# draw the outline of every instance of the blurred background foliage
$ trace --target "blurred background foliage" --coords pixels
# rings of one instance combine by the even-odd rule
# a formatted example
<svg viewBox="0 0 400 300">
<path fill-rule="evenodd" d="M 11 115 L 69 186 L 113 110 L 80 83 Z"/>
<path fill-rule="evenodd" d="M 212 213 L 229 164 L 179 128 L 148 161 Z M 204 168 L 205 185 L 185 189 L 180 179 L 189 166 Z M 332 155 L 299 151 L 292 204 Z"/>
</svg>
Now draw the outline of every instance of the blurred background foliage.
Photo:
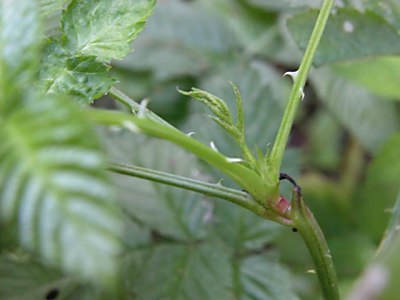
<svg viewBox="0 0 400 300">
<path fill-rule="evenodd" d="M 297 179 L 304 190 L 305 197 L 326 235 L 338 273 L 342 294 L 346 294 L 374 255 L 390 219 L 400 187 L 400 3 L 396 0 L 374 1 L 338 0 L 336 9 L 319 48 L 294 127 L 282 170 Z M 229 156 L 238 156 L 238 151 L 231 140 L 208 118 L 203 107 L 178 93 L 176 87 L 186 90 L 193 86 L 215 93 L 234 108 L 235 99 L 229 81 L 238 85 L 244 99 L 247 127 L 248 144 L 264 148 L 273 142 L 291 86 L 290 78 L 283 78 L 283 73 L 297 69 L 315 18 L 319 0 L 159 0 L 154 13 L 144 30 L 134 43 L 135 51 L 123 60 L 112 62 L 111 73 L 117 81 L 116 86 L 135 100 L 150 99 L 149 108 L 186 132 L 195 132 L 194 137 L 208 144 L 213 141 L 221 152 Z M 122 258 L 126 271 L 126 289 L 131 299 L 319 299 L 319 289 L 311 260 L 300 237 L 289 229 L 271 223 L 228 203 L 146 181 L 115 175 L 115 184 L 119 190 L 120 204 L 124 211 L 126 252 Z M 165 142 L 131 134 L 122 130 L 98 129 L 111 160 L 139 165 L 211 182 L 222 180 L 224 185 L 236 187 L 231 181 L 185 152 Z M 43 292 L 56 287 L 61 299 L 100 299 L 99 291 L 61 277 L 56 271 L 45 270 L 25 254 L 14 253 L 1 257 L 0 270 L 8 270 L 8 281 L 0 280 L 0 299 L 43 299 Z M 48 33 L 55 34 L 59 7 L 47 6 L 42 8 L 56 11 L 48 20 Z M 95 105 L 115 108 L 115 102 L 105 97 L 97 101 Z M 25 281 L 25 288 L 30 293 L 21 292 L 20 281 Z M 283 184 L 282 193 L 288 193 L 290 187 Z M 26 269 L 33 275 L 27 278 Z"/>
<path fill-rule="evenodd" d="M 282 171 L 289 173 L 299 179 L 309 204 L 326 234 L 337 269 L 343 291 L 347 289 L 373 256 L 390 218 L 390 212 L 400 188 L 400 142 L 399 138 L 400 118 L 399 109 L 400 91 L 399 84 L 400 40 L 398 32 L 400 28 L 400 5 L 395 1 L 372 1 L 357 1 L 338 1 L 337 9 L 330 22 L 316 58 L 316 68 L 312 71 L 294 128 Z M 283 72 L 297 69 L 316 15 L 310 8 L 318 7 L 322 1 L 215 0 L 194 0 L 190 1 L 160 1 L 144 32 L 134 43 L 135 51 L 122 61 L 114 62 L 112 72 L 119 81 L 117 86 L 135 99 L 150 98 L 150 108 L 187 132 L 195 131 L 195 137 L 207 143 L 214 141 L 220 151 L 229 155 L 236 155 L 232 142 L 204 115 L 205 109 L 178 94 L 175 88 L 186 89 L 195 86 L 213 92 L 234 106 L 234 97 L 228 82 L 235 81 L 244 96 L 249 143 L 263 148 L 274 140 L 291 83 L 290 79 L 282 78 Z M 314 274 L 306 273 L 313 266 L 300 239 L 288 230 L 268 224 L 272 228 L 258 236 L 256 245 L 257 255 L 274 255 L 292 272 L 293 288 L 305 299 L 315 298 L 318 293 Z M 214 216 L 212 223 L 224 241 L 231 245 L 246 242 L 240 235 L 243 217 L 252 228 L 257 226 L 258 218 L 230 205 L 218 201 L 212 202 Z M 200 165 L 198 174 L 218 180 L 221 175 Z M 245 299 L 290 299 L 255 295 L 250 293 Z"/>
</svg>

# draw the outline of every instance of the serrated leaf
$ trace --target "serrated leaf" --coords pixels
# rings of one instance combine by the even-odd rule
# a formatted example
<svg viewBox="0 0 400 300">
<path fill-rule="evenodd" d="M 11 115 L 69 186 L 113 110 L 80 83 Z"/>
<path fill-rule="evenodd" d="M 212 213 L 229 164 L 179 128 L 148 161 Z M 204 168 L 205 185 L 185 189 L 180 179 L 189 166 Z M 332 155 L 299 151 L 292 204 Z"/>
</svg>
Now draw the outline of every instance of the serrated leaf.
<svg viewBox="0 0 400 300">
<path fill-rule="evenodd" d="M 396 132 L 399 128 L 399 123 L 394 104 L 387 101 L 383 101 L 372 95 L 364 88 L 345 80 L 326 67 L 318 69 L 311 73 L 311 80 L 319 97 L 337 119 L 353 134 L 366 150 L 373 153 L 386 141 L 389 136 Z"/>
<path fill-rule="evenodd" d="M 2 99 L 5 88 L 10 89 L 10 85 L 15 85 L 19 84 L 23 85 L 27 84 L 35 75 L 41 41 L 40 36 L 40 26 L 38 18 L 39 13 L 37 5 L 34 1 L 26 0 L 17 1 L 9 0 L 4 0 L 0 2 L 0 92 L 0 101 L 2 102 L 7 99 Z"/>
<path fill-rule="evenodd" d="M 380 16 L 370 11 L 362 13 L 354 9 L 339 9 L 337 13 L 331 16 L 328 22 L 314 59 L 314 64 L 317 65 L 327 64 L 340 61 L 345 61 L 367 57 L 385 55 L 392 55 L 400 53 L 400 35 L 393 26 Z M 299 47 L 304 50 L 307 44 L 318 13 L 317 11 L 308 11 L 310 12 L 301 13 L 289 19 L 287 23 L 289 30 Z"/>
<path fill-rule="evenodd" d="M 71 95 L 79 104 L 89 104 L 94 100 L 104 95 L 111 87 L 115 81 L 108 73 L 109 66 L 97 61 L 95 56 L 69 56 L 66 52 L 57 42 L 53 41 L 46 46 L 46 53 L 40 74 L 46 92 L 52 94 Z"/>
<path fill-rule="evenodd" d="M 178 240 L 194 240 L 204 237 L 208 223 L 212 220 L 213 212 L 213 204 L 204 196 L 188 191 L 170 187 L 160 184 L 124 176 L 116 175 L 115 180 L 123 207 L 128 214 L 149 227 L 154 231 L 166 237 Z M 131 132 L 125 131 L 121 132 L 111 132 L 103 136 L 108 140 L 109 154 L 112 160 L 139 165 L 156 170 L 160 170 L 183 176 L 194 177 L 201 177 L 200 169 L 197 160 L 186 152 L 164 141 L 153 140 L 139 136 L 132 136 Z"/>
<path fill-rule="evenodd" d="M 113 287 L 118 273 L 117 256 L 121 249 L 121 221 L 119 212 L 114 201 L 114 195 L 104 171 L 105 167 L 104 158 L 98 149 L 98 144 L 93 137 L 93 133 L 76 107 L 62 99 L 35 96 L 25 101 L 23 105 L 9 115 L 0 128 L 0 138 L 2 142 L 0 146 L 0 218 L 3 230 L 14 231 L 21 245 L 30 250 L 38 253 L 44 262 L 56 266 L 69 273 L 75 274 L 87 279 L 100 282 L 104 287 Z"/>
<path fill-rule="evenodd" d="M 150 15 L 155 4 L 156 0 L 117 0 L 113 1 L 103 0 L 97 1 L 73 0 L 64 13 L 62 21 L 63 35 L 63 45 L 71 54 L 82 56 L 96 56 L 98 60 L 108 62 L 112 59 L 121 59 L 131 51 L 130 44 L 136 37 L 143 28 L 147 19 Z"/>
<path fill-rule="evenodd" d="M 195 300 L 212 299 L 227 300 L 232 299 L 230 276 L 229 253 L 226 248 L 219 243 L 215 242 L 202 242 L 195 244 L 159 244 L 145 250 L 141 250 L 131 253 L 127 263 L 131 268 L 138 271 L 134 275 L 130 275 L 131 282 L 128 287 L 138 300 L 172 299 L 181 300 Z"/>
<path fill-rule="evenodd" d="M 375 94 L 379 96 L 394 100 L 400 100 L 400 91 L 398 83 L 400 82 L 400 56 L 390 56 L 388 57 L 380 57 L 372 59 L 357 61 L 335 65 L 334 70 L 345 78 L 358 84 L 359 84 Z"/>
</svg>

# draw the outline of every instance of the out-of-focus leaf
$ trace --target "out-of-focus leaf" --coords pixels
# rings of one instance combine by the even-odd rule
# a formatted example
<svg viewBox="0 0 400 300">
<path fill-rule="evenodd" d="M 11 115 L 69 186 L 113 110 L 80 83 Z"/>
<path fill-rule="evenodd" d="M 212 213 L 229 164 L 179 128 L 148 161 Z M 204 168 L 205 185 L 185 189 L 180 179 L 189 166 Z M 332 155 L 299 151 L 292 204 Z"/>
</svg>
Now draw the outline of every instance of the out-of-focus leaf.
<svg viewBox="0 0 400 300">
<path fill-rule="evenodd" d="M 391 57 L 383 57 L 340 64 L 334 66 L 334 70 L 345 78 L 363 86 L 375 94 L 384 97 L 395 100 L 400 100 L 400 90 L 399 86 L 400 78 L 400 56 L 393 56 Z"/>
<path fill-rule="evenodd" d="M 39 254 L 44 262 L 60 268 L 66 272 L 99 282 L 105 287 L 112 287 L 117 277 L 118 271 L 117 257 L 121 250 L 121 216 L 114 201 L 115 197 L 105 173 L 105 162 L 93 132 L 75 106 L 59 98 L 32 96 L 29 100 L 25 100 L 24 105 L 7 115 L 0 129 L 0 217 L 2 230 L 12 231 L 23 247 Z"/>
<path fill-rule="evenodd" d="M 400 53 L 400 36 L 394 27 L 378 15 L 370 11 L 362 13 L 353 9 L 340 9 L 329 20 L 318 48 L 314 61 L 315 66 L 334 62 L 351 60 L 366 57 L 385 55 L 392 55 Z M 307 44 L 317 16 L 317 11 L 308 11 L 310 12 L 301 13 L 290 18 L 287 22 L 288 28 L 299 47 L 304 50 Z"/>
<path fill-rule="evenodd" d="M 333 115 L 353 134 L 367 151 L 374 152 L 386 141 L 389 136 L 398 130 L 399 124 L 394 104 L 389 102 L 384 102 L 373 96 L 360 86 L 351 83 L 338 76 L 328 68 L 322 68 L 312 72 L 311 77 L 312 82 L 320 99 L 324 102 Z"/>
<path fill-rule="evenodd" d="M 376 299 L 385 300 L 397 300 L 400 291 L 400 287 L 398 283 L 398 279 L 400 275 L 400 259 L 398 254 L 400 247 L 400 193 L 393 208 L 393 214 L 390 222 L 387 228 L 385 236 L 382 241 L 375 259 L 373 260 L 355 285 L 348 298 L 350 300 L 372 300 Z M 398 142 L 396 146 L 400 146 Z"/>
<path fill-rule="evenodd" d="M 82 56 L 96 56 L 98 60 L 107 62 L 113 59 L 121 59 L 128 54 L 131 50 L 130 44 L 144 27 L 146 20 L 150 15 L 155 4 L 155 0 L 113 0 L 115 1 L 101 0 L 97 1 L 91 0 L 73 0 L 64 12 L 62 22 L 64 47 L 72 54 Z"/>
<path fill-rule="evenodd" d="M 373 161 L 368 170 L 366 180 L 361 189 L 360 194 L 357 212 L 359 219 L 360 225 L 365 229 L 378 241 L 381 237 L 390 217 L 389 213 L 400 187 L 400 162 L 399 158 L 400 140 L 400 134 L 396 134 L 387 141 L 379 151 Z"/>
<path fill-rule="evenodd" d="M 40 33 L 40 26 L 38 18 L 38 7 L 34 1 L 26 0 L 17 1 L 9 0 L 4 0 L 0 2 L 0 93 L 0 107 L 4 109 L 2 101 L 12 101 L 12 99 L 3 99 L 5 90 L 10 88 L 19 84 L 23 86 L 28 84 L 35 75 L 37 66 L 39 61 L 38 57 L 41 44 Z"/>
<path fill-rule="evenodd" d="M 248 256 L 241 260 L 239 269 L 240 275 L 240 286 L 235 287 L 239 293 L 235 295 L 238 299 L 249 300 L 255 299 L 292 300 L 299 299 L 293 291 L 292 279 L 287 270 L 277 263 L 272 261 L 268 256 L 264 255 Z"/>
<path fill-rule="evenodd" d="M 56 11 L 60 11 L 63 7 L 69 0 L 40 0 L 41 14 L 45 16 L 46 16 Z"/>
<path fill-rule="evenodd" d="M 148 181 L 120 175 L 116 175 L 115 180 L 124 210 L 130 215 L 139 220 L 160 234 L 173 239 L 182 240 L 194 240 L 204 237 L 206 227 L 213 217 L 213 204 L 203 196 L 192 192 Z M 164 141 L 150 140 L 144 137 L 134 135 L 130 132 L 124 131 L 120 132 L 111 132 L 106 135 L 108 140 L 111 159 L 121 162 L 140 165 L 148 168 L 165 171 L 184 176 L 201 178 L 201 173 L 197 160 L 191 155 L 176 147 Z"/>
<path fill-rule="evenodd" d="M 308 127 L 308 131 L 307 144 L 304 153 L 306 160 L 311 164 L 319 168 L 330 171 L 334 171 L 340 164 L 341 160 L 340 153 L 342 136 L 343 134 L 340 125 L 334 117 L 326 111 L 319 111 L 312 120 Z"/>
<path fill-rule="evenodd" d="M 355 0 L 351 0 L 349 5 L 354 5 L 357 9 L 362 10 L 368 9 L 375 12 L 383 17 L 389 22 L 394 25 L 398 29 L 400 29 L 400 3 L 396 0 L 384 0 L 386 1 L 368 0 L 361 1 Z"/>
<path fill-rule="evenodd" d="M 230 28 L 219 19 L 212 11 L 206 10 L 199 3 L 184 3 L 180 1 L 158 2 L 154 14 L 143 32 L 139 37 L 134 52 L 127 57 L 123 62 L 116 62 L 117 65 L 134 69 L 152 69 L 157 80 L 164 80 L 169 77 L 173 77 L 183 75 L 196 75 L 205 70 L 222 59 L 225 59 L 235 49 L 237 44 L 234 36 Z"/>
<path fill-rule="evenodd" d="M 129 288 L 136 299 L 140 300 L 169 299 L 185 300 L 206 299 L 216 299 L 225 300 L 232 299 L 230 266 L 229 261 L 230 257 L 227 248 L 223 247 L 219 242 L 202 242 L 191 244 L 163 244 L 155 245 L 148 249 L 140 250 L 130 253 L 128 260 L 127 265 L 138 272 L 129 275 L 130 282 Z"/>
<path fill-rule="evenodd" d="M 105 94 L 111 87 L 115 80 L 108 74 L 109 66 L 97 61 L 95 56 L 74 56 L 70 57 L 66 52 L 58 43 L 53 41 L 46 48 L 46 53 L 40 74 L 46 92 L 52 94 L 57 94 L 72 95 L 79 104 L 88 104 Z"/>
<path fill-rule="evenodd" d="M 0 299 L 15 300 L 40 300 L 45 299 L 46 294 L 52 289 L 61 287 L 60 274 L 55 271 L 45 267 L 34 261 L 27 254 L 19 253 L 16 250 L 14 253 L 2 254 L 0 257 Z"/>
<path fill-rule="evenodd" d="M 247 0 L 245 1 L 259 8 L 262 8 L 268 10 L 286 10 L 291 8 L 300 7 L 318 7 L 321 5 L 321 1 L 317 0 L 282 0 L 278 1 L 274 0 Z"/>
</svg>

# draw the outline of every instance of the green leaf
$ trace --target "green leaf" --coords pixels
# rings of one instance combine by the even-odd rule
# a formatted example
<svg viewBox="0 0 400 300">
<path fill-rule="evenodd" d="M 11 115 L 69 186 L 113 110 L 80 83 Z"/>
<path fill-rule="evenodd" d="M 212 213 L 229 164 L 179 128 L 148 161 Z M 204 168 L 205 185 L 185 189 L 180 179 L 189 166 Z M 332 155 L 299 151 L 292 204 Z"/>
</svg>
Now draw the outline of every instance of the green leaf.
<svg viewBox="0 0 400 300">
<path fill-rule="evenodd" d="M 299 299 L 293 291 L 293 285 L 288 271 L 279 264 L 273 261 L 266 255 L 255 255 L 244 258 L 240 263 L 240 284 L 239 293 L 235 296 L 239 299 L 248 300 L 256 299 L 293 300 Z"/>
<path fill-rule="evenodd" d="M 165 2 L 159 1 L 152 16 L 145 29 L 138 38 L 135 47 L 135 51 L 129 55 L 123 62 L 115 62 L 114 65 L 135 70 L 153 70 L 156 80 L 162 81 L 170 78 L 185 75 L 197 76 L 200 72 L 204 72 L 220 61 L 226 59 L 237 48 L 237 41 L 231 29 L 211 10 L 205 9 L 202 3 L 194 2 L 171 1 Z"/>
<path fill-rule="evenodd" d="M 126 263 L 130 269 L 137 270 L 134 274 L 130 273 L 129 289 L 135 295 L 135 299 L 139 300 L 143 299 L 147 300 L 162 299 L 193 300 L 214 299 L 227 300 L 232 298 L 230 275 L 229 253 L 226 248 L 217 241 L 211 242 L 202 242 L 195 244 L 168 244 L 162 243 L 143 250 L 139 250 L 131 253 L 128 258 Z"/>
<path fill-rule="evenodd" d="M 343 79 L 326 67 L 318 69 L 311 73 L 311 80 L 319 97 L 335 117 L 341 122 L 343 126 L 353 134 L 366 150 L 373 153 L 386 141 L 389 136 L 396 132 L 399 128 L 399 123 L 394 104 L 386 101 L 382 101 L 378 98 L 371 95 L 368 91 L 361 87 Z"/>
<path fill-rule="evenodd" d="M 334 70 L 348 80 L 352 81 L 364 87 L 375 94 L 379 96 L 395 100 L 400 100 L 400 91 L 398 83 L 400 82 L 400 56 L 390 56 L 388 57 L 380 57 L 372 59 L 357 61 L 335 65 Z"/>
<path fill-rule="evenodd" d="M 167 237 L 178 240 L 194 240 L 204 237 L 208 223 L 212 220 L 213 204 L 205 197 L 196 193 L 126 176 L 115 175 L 115 183 L 118 187 L 119 195 L 125 211 L 131 216 L 160 234 Z M 103 133 L 103 137 L 107 140 L 110 159 L 117 161 L 130 163 L 183 176 L 194 177 L 201 177 L 200 167 L 196 159 L 186 152 L 164 141 L 159 141 L 135 135 L 127 131 Z"/>
<path fill-rule="evenodd" d="M 61 287 L 61 280 L 57 282 L 61 277 L 59 273 L 49 268 L 46 268 L 33 260 L 28 254 L 15 252 L 13 253 L 5 253 L 0 256 L 0 298 L 10 300 L 40 300 L 45 299 L 45 295 L 52 289 Z"/>
<path fill-rule="evenodd" d="M 388 223 L 390 217 L 389 212 L 394 202 L 399 191 L 400 177 L 399 178 L 400 170 L 399 150 L 400 148 L 400 135 L 398 132 L 386 142 L 379 151 L 368 169 L 365 182 L 361 189 L 359 198 L 360 204 L 358 211 L 360 225 L 372 235 L 376 241 L 379 241 Z"/>
<path fill-rule="evenodd" d="M 69 0 L 40 0 L 39 3 L 40 1 L 41 14 L 44 16 L 46 16 L 56 11 L 61 11 L 61 10 L 63 7 Z"/>
<path fill-rule="evenodd" d="M 70 56 L 62 49 L 58 43 L 53 41 L 47 45 L 45 58 L 42 65 L 40 76 L 46 92 L 51 94 L 72 95 L 78 103 L 85 104 L 89 104 L 94 100 L 104 95 L 111 87 L 115 81 L 112 77 L 108 75 L 109 66 L 97 61 L 95 56 Z"/>
<path fill-rule="evenodd" d="M 318 7 L 321 5 L 321 1 L 315 0 L 282 0 L 278 1 L 272 0 L 246 0 L 248 3 L 257 7 L 262 8 L 268 10 L 286 10 L 290 8 L 305 6 L 306 7 Z"/>
<path fill-rule="evenodd" d="M 108 62 L 112 59 L 121 59 L 131 51 L 130 43 L 135 39 L 138 34 L 143 28 L 147 19 L 150 15 L 155 4 L 156 0 L 117 0 L 113 1 L 103 0 L 97 1 L 73 0 L 64 12 L 62 20 L 63 38 L 63 45 L 72 55 L 87 56 L 96 56 L 99 61 Z"/>
<path fill-rule="evenodd" d="M 2 142 L 0 146 L 0 218 L 2 229 L 14 233 L 22 246 L 39 254 L 43 261 L 72 274 L 101 283 L 105 287 L 114 287 L 118 272 L 117 256 L 121 249 L 121 216 L 116 206 L 112 189 L 105 173 L 105 164 L 103 155 L 98 151 L 99 145 L 93 137 L 93 132 L 77 108 L 63 99 L 38 96 L 32 97 L 24 101 L 24 105 L 13 111 L 1 125 L 0 130 L 0 138 Z"/>
<path fill-rule="evenodd" d="M 370 11 L 362 13 L 354 9 L 339 9 L 329 20 L 323 36 L 319 45 L 314 61 L 315 66 L 334 62 L 351 60 L 374 56 L 400 54 L 400 36 L 396 29 L 384 19 L 380 16 Z M 287 24 L 290 32 L 296 42 L 303 51 L 307 44 L 317 16 L 317 11 L 310 11 L 296 15 L 288 20 Z"/>
<path fill-rule="evenodd" d="M 36 74 L 36 68 L 39 61 L 38 57 L 41 44 L 40 33 L 40 25 L 38 19 L 39 12 L 35 1 L 27 0 L 16 1 L 8 0 L 3 0 L 0 4 L 0 98 L 0 109 L 3 109 L 4 101 L 12 101 L 12 99 L 2 98 L 6 96 L 5 91 L 19 84 L 23 86 L 29 83 Z"/>
<path fill-rule="evenodd" d="M 393 213 L 385 235 L 381 242 L 380 246 L 376 255 L 364 272 L 364 273 L 358 280 L 351 291 L 349 299 L 364 299 L 373 295 L 373 299 L 388 300 L 396 300 L 400 292 L 400 287 L 398 283 L 398 278 L 400 275 L 400 260 L 398 255 L 400 247 L 400 194 L 398 194 L 396 202 L 393 207 Z"/>
</svg>

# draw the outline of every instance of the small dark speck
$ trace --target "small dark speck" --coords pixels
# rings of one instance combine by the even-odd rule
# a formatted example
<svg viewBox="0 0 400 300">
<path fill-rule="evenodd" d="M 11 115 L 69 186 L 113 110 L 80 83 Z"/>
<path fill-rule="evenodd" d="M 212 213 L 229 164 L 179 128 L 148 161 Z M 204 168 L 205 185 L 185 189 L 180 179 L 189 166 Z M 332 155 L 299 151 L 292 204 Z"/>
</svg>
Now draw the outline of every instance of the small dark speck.
<svg viewBox="0 0 400 300">
<path fill-rule="evenodd" d="M 294 232 L 298 232 L 297 228 L 293 227 L 292 230 Z"/>
<path fill-rule="evenodd" d="M 57 298 L 59 294 L 60 291 L 57 289 L 52 289 L 48 291 L 45 297 L 46 300 L 53 300 Z"/>
</svg>

